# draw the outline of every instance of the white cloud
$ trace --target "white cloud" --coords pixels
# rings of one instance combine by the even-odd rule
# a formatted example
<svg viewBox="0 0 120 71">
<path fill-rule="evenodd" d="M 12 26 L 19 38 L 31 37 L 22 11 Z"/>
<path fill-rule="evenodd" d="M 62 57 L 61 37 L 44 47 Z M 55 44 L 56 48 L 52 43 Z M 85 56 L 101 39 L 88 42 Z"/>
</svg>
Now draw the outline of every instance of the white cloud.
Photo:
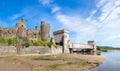
<svg viewBox="0 0 120 71">
<path fill-rule="evenodd" d="M 113 42 L 114 42 L 114 45 L 116 45 L 117 45 L 120 38 L 120 19 L 119 21 L 120 17 L 120 0 L 99 0 L 96 5 L 96 9 L 94 9 L 88 14 L 90 14 L 87 18 L 83 18 L 75 14 L 73 15 L 62 14 L 62 10 L 61 10 L 62 8 L 53 3 L 53 0 L 39 0 L 40 3 L 42 3 L 42 5 L 45 5 L 49 7 L 50 9 L 51 7 L 51 13 L 55 14 L 56 19 L 63 25 L 63 28 L 67 29 L 71 32 L 73 32 L 76 34 L 71 34 L 75 36 L 71 38 L 73 40 L 71 41 L 80 42 L 84 42 L 88 40 L 95 40 L 98 42 L 96 43 L 101 43 L 107 45 L 113 45 L 113 44 L 109 44 Z M 97 17 L 96 15 L 99 11 L 99 15 Z"/>
<path fill-rule="evenodd" d="M 99 0 L 96 6 L 99 7 L 101 7 L 106 4 L 109 0 Z"/>
<path fill-rule="evenodd" d="M 97 11 L 97 9 L 94 10 L 93 9 L 90 13 L 90 15 L 86 20 L 86 21 L 90 21 L 94 15 Z"/>
<path fill-rule="evenodd" d="M 102 42 L 107 44 L 108 45 L 112 45 L 116 46 L 117 45 L 118 47 L 118 42 L 120 38 L 119 34 L 120 36 L 120 30 L 119 32 L 120 28 L 120 19 L 119 21 L 120 17 L 120 0 L 101 0 L 98 4 L 101 4 L 101 8 L 99 5 L 98 8 L 100 7 L 101 15 L 97 18 L 100 20 L 96 22 L 101 26 L 97 29 L 99 29 L 99 33 L 97 35 L 97 40 L 101 40 Z M 115 43 L 113 44 L 108 44 L 112 42 L 113 42 Z M 101 2 L 102 1 L 102 4 Z"/>
<path fill-rule="evenodd" d="M 39 0 L 39 2 L 43 5 L 48 5 L 54 1 L 52 0 Z"/>
<path fill-rule="evenodd" d="M 80 42 L 84 40 L 86 41 L 89 40 L 93 39 L 95 35 L 96 30 L 96 26 L 92 25 L 89 25 L 89 23 L 83 20 L 79 17 L 75 16 L 70 16 L 62 14 L 57 14 L 56 16 L 57 20 L 63 24 L 63 26 L 66 26 L 64 28 L 68 29 L 70 32 L 75 32 L 76 34 L 74 38 L 71 39 L 77 41 L 75 42 Z"/>
<path fill-rule="evenodd" d="M 44 6 L 51 8 L 51 13 L 55 13 L 61 10 L 61 8 L 54 3 L 53 4 L 54 0 L 39 0 L 40 3 Z"/>
<path fill-rule="evenodd" d="M 104 5 L 103 6 L 101 9 L 102 14 L 101 15 L 99 18 L 99 19 L 101 22 L 104 21 L 108 16 L 109 18 L 109 16 L 116 7 L 115 3 L 114 5 L 115 1 L 114 0 L 110 0 Z"/>
<path fill-rule="evenodd" d="M 52 13 L 56 13 L 56 12 L 60 11 L 61 8 L 58 6 L 54 6 L 52 9 Z"/>
<path fill-rule="evenodd" d="M 77 42 L 81 42 L 82 41 L 83 43 L 84 39 L 86 41 L 90 39 L 94 39 L 99 42 L 96 43 L 101 43 L 107 45 L 115 45 L 113 46 L 117 45 L 118 47 L 118 42 L 120 38 L 120 19 L 119 21 L 120 17 L 120 0 L 100 0 L 96 5 L 97 8 L 93 10 L 90 12 L 90 16 L 85 19 L 82 19 L 82 17 L 74 16 L 67 15 L 63 14 L 57 14 L 56 17 L 58 21 L 62 23 L 63 26 L 65 26 L 65 28 L 72 32 L 75 32 L 76 34 L 74 38 L 71 38 Z M 98 11 L 102 13 L 100 15 L 96 17 L 95 14 L 95 13 L 99 12 Z M 114 42 L 114 44 L 109 44 L 113 42 Z M 94 17 L 95 16 L 95 19 Z"/>
</svg>

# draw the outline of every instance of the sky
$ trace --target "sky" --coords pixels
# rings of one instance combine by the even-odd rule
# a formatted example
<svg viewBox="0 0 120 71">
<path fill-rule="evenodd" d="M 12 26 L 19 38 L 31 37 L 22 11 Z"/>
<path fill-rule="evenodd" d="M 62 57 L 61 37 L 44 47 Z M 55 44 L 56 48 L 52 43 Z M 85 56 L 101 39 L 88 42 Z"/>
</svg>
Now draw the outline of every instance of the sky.
<svg viewBox="0 0 120 71">
<path fill-rule="evenodd" d="M 43 20 L 51 26 L 51 37 L 53 36 L 53 32 L 57 30 L 63 29 L 67 29 L 69 31 L 71 42 L 85 44 L 87 44 L 88 39 L 89 40 L 93 40 L 95 41 L 97 45 L 108 46 L 120 47 L 120 0 L 0 0 L 0 27 L 16 28 L 15 27 L 16 22 L 19 22 L 21 18 L 25 18 L 26 20 L 27 29 L 35 29 L 35 26 L 40 26 L 40 22 Z"/>
</svg>

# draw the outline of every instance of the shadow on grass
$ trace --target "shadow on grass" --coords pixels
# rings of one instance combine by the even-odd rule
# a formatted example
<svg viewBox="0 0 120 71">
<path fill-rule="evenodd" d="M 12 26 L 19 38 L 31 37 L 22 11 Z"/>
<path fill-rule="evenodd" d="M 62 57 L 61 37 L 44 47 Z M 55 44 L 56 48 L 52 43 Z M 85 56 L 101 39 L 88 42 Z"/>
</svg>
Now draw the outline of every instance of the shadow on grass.
<svg viewBox="0 0 120 71">
<path fill-rule="evenodd" d="M 33 58 L 33 60 L 41 60 L 52 61 L 61 60 L 57 58 L 49 58 L 45 57 L 47 58 Z"/>
<path fill-rule="evenodd" d="M 33 60 L 42 60 L 51 61 L 55 61 L 59 60 L 66 61 L 79 60 L 81 59 L 72 58 L 62 57 L 58 57 L 50 56 L 52 57 L 48 56 L 50 57 L 41 57 L 33 58 Z"/>
</svg>

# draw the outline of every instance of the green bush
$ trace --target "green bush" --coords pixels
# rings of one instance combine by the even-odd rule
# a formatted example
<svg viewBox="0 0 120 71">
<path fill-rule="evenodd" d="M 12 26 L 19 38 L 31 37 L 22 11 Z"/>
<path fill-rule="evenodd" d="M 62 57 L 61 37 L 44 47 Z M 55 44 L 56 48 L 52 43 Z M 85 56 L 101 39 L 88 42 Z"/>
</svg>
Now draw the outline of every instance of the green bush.
<svg viewBox="0 0 120 71">
<path fill-rule="evenodd" d="M 51 47 L 52 45 L 55 46 L 57 45 L 55 43 L 43 41 L 39 38 L 38 38 L 35 40 L 31 41 L 31 43 L 35 46 L 46 46 Z"/>
<path fill-rule="evenodd" d="M 8 39 L 7 43 L 9 44 L 7 45 L 16 45 L 16 44 L 19 39 L 17 36 L 16 38 L 12 38 Z"/>
<path fill-rule="evenodd" d="M 56 44 L 51 42 L 48 42 L 46 43 L 48 47 L 54 46 L 57 47 L 57 45 Z"/>
<path fill-rule="evenodd" d="M 43 41 L 39 38 L 35 39 L 37 40 L 32 41 L 33 45 L 38 46 L 47 46 L 46 42 Z"/>
<path fill-rule="evenodd" d="M 12 39 L 8 39 L 8 45 L 12 45 Z"/>
<path fill-rule="evenodd" d="M 4 38 L 0 38 L 0 43 L 7 43 L 7 40 Z"/>
<path fill-rule="evenodd" d="M 24 42 L 22 45 L 22 46 L 29 47 L 30 46 L 30 42 Z"/>
<path fill-rule="evenodd" d="M 55 43 L 51 42 L 42 41 L 40 38 L 36 38 L 38 39 L 26 42 L 24 42 L 23 41 L 22 46 L 29 47 L 30 45 L 39 46 L 46 46 L 50 47 L 53 46 L 57 47 Z M 15 38 L 6 39 L 4 38 L 0 38 L 0 43 L 8 43 L 8 45 L 16 45 L 17 41 L 19 41 L 19 38 L 17 37 Z"/>
<path fill-rule="evenodd" d="M 40 43 L 35 41 L 34 43 L 33 41 L 33 45 L 36 46 L 40 46 Z"/>
<path fill-rule="evenodd" d="M 98 46 L 97 45 L 97 50 L 101 50 L 102 49 Z"/>
<path fill-rule="evenodd" d="M 51 47 L 53 43 L 51 42 L 46 42 L 46 45 L 49 47 Z"/>
</svg>

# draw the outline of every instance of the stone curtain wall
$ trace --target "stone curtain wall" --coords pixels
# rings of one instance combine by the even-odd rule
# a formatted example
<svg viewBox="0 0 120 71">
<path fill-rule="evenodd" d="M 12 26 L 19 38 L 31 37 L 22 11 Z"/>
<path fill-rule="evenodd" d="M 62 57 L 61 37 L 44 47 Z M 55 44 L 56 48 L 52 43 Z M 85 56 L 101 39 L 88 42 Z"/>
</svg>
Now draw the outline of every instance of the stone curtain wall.
<svg viewBox="0 0 120 71">
<path fill-rule="evenodd" d="M 55 53 L 53 54 L 58 53 L 62 53 L 62 47 L 57 47 L 57 48 L 55 47 L 51 47 L 51 48 L 43 46 L 31 46 L 27 48 L 21 48 L 20 50 L 20 54 L 24 54 L 37 53 L 43 54 L 44 53 Z M 17 50 L 15 46 L 0 46 L 0 55 L 7 54 L 17 54 Z"/>
<path fill-rule="evenodd" d="M 51 53 L 62 53 L 63 52 L 62 49 L 64 47 L 60 46 L 59 47 L 55 48 L 57 47 L 51 47 L 50 51 L 51 49 Z"/>
<path fill-rule="evenodd" d="M 18 52 L 16 51 L 17 49 L 13 46 L 0 46 L 0 54 L 16 54 Z"/>
<path fill-rule="evenodd" d="M 25 54 L 36 53 L 50 53 L 50 48 L 49 47 L 39 46 L 31 46 L 27 48 L 22 48 L 21 50 L 21 54 Z"/>
</svg>

